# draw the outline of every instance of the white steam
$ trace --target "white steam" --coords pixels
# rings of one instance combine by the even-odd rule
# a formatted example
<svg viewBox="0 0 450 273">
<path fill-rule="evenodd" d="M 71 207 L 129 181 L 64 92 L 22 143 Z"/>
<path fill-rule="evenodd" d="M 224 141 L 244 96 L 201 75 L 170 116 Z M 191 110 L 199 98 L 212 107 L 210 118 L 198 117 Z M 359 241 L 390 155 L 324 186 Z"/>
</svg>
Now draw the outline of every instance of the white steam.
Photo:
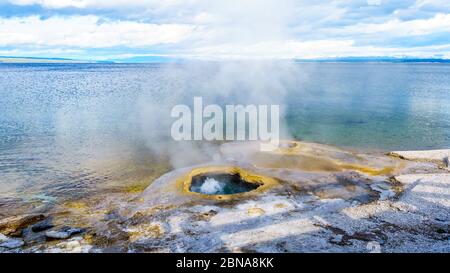
<svg viewBox="0 0 450 273">
<path fill-rule="evenodd" d="M 280 138 L 289 138 L 285 119 L 287 94 L 301 87 L 304 77 L 297 64 L 289 62 L 261 61 L 241 61 L 239 62 L 194 62 L 188 63 L 130 67 L 121 64 L 116 68 L 98 72 L 94 69 L 83 74 L 84 82 L 78 82 L 74 79 L 74 89 L 80 92 L 79 97 L 71 99 L 60 108 L 56 116 L 58 136 L 62 143 L 70 138 L 75 142 L 74 148 L 88 147 L 88 153 L 108 154 L 99 146 L 113 133 L 115 138 L 113 142 L 108 142 L 107 149 L 116 150 L 119 142 L 120 154 L 124 149 L 133 154 L 150 154 L 158 160 L 168 159 L 173 169 L 220 159 L 218 145 L 213 141 L 174 141 L 171 136 L 171 125 L 176 120 L 169 115 L 172 107 L 179 104 L 185 104 L 192 107 L 194 97 L 199 96 L 203 98 L 204 105 L 217 104 L 225 109 L 225 105 L 280 105 Z"/>
<path fill-rule="evenodd" d="M 225 185 L 224 184 L 224 183 L 218 181 L 212 178 L 207 177 L 202 185 L 199 190 L 200 193 L 207 194 L 220 194 L 224 192 Z"/>
<path fill-rule="evenodd" d="M 201 96 L 205 105 L 210 104 L 217 104 L 223 107 L 227 104 L 240 105 L 271 105 L 275 104 L 280 106 L 280 124 L 281 136 L 285 138 L 289 137 L 284 117 L 286 109 L 286 97 L 289 88 L 294 88 L 300 84 L 299 73 L 295 64 L 284 62 L 228 62 L 224 63 L 194 63 L 177 66 L 166 67 L 162 73 L 174 77 L 174 81 L 165 82 L 163 86 L 158 86 L 161 96 L 155 99 L 153 91 L 148 95 L 144 93 L 137 103 L 136 111 L 130 120 L 137 127 L 135 132 L 139 138 L 144 140 L 147 146 L 154 152 L 168 154 L 173 167 L 177 168 L 198 163 L 207 162 L 214 158 L 218 152 L 217 147 L 213 142 L 201 141 L 173 141 L 170 134 L 171 125 L 176 119 L 172 118 L 170 114 L 171 108 L 178 104 L 185 104 L 192 107 L 194 96 Z"/>
</svg>

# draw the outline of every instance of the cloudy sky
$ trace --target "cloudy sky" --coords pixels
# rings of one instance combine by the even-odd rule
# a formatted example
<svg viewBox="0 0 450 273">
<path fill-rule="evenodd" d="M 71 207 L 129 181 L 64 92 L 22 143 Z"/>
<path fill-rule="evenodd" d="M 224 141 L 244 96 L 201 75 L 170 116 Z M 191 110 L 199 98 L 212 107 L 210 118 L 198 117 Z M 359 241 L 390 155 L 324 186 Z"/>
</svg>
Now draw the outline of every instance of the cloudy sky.
<svg viewBox="0 0 450 273">
<path fill-rule="evenodd" d="M 356 56 L 427 57 L 450 58 L 450 0 L 344 0 L 340 1 L 324 0 L 202 0 L 0 0 L 0 56 L 29 56 L 105 60 L 139 57 L 158 58 L 198 58 L 202 59 L 317 58 Z"/>
</svg>

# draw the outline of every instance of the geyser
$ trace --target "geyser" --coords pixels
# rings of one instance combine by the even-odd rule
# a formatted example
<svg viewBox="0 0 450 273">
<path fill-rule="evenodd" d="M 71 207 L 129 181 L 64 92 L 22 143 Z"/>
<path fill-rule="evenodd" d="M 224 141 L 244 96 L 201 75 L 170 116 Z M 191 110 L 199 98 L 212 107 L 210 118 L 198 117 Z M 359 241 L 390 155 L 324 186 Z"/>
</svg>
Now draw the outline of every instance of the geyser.
<svg viewBox="0 0 450 273">
<path fill-rule="evenodd" d="M 203 194 L 232 194 L 246 192 L 253 190 L 259 187 L 262 184 L 256 183 L 251 183 L 244 180 L 239 174 L 217 173 L 212 173 L 210 174 L 203 174 L 195 176 L 192 178 L 190 190 L 196 192 Z"/>
<path fill-rule="evenodd" d="M 259 193 L 279 184 L 279 180 L 235 166 L 206 166 L 193 169 L 188 173 L 177 179 L 177 183 L 182 190 L 183 193 L 203 198 L 218 200 L 228 200 L 234 198 L 239 198 Z"/>
</svg>

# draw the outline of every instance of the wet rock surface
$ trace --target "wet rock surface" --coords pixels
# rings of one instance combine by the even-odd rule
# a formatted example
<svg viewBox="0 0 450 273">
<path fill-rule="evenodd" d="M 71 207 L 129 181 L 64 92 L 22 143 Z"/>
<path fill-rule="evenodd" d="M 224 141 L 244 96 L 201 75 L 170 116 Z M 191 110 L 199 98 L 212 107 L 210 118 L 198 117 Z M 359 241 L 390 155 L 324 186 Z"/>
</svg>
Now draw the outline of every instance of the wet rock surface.
<svg viewBox="0 0 450 273">
<path fill-rule="evenodd" d="M 7 235 L 17 236 L 21 235 L 22 231 L 22 229 L 41 220 L 45 218 L 46 217 L 42 214 L 26 214 L 28 215 L 23 215 L 8 217 L 0 220 L 0 233 Z"/>
</svg>

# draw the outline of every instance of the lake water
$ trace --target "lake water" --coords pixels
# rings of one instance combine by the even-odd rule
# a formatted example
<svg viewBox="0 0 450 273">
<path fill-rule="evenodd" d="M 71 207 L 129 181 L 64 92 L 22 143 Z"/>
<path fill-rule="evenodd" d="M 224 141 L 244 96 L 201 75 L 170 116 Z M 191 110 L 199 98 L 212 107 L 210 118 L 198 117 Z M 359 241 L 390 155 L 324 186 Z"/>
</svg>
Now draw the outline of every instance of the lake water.
<svg viewBox="0 0 450 273">
<path fill-rule="evenodd" d="M 231 104 L 280 104 L 284 119 L 284 135 L 304 140 L 358 148 L 384 150 L 450 148 L 450 65 L 446 64 L 323 63 L 255 63 L 206 64 L 0 64 L 0 200 L 54 202 L 61 198 L 72 197 L 85 194 L 90 188 L 125 186 L 162 174 L 170 168 L 180 165 L 164 152 L 172 147 L 164 142 L 170 137 L 170 108 L 179 103 L 192 104 L 193 95 L 203 96 L 206 103 Z M 187 150 L 177 158 L 193 158 L 196 154 Z"/>
</svg>

